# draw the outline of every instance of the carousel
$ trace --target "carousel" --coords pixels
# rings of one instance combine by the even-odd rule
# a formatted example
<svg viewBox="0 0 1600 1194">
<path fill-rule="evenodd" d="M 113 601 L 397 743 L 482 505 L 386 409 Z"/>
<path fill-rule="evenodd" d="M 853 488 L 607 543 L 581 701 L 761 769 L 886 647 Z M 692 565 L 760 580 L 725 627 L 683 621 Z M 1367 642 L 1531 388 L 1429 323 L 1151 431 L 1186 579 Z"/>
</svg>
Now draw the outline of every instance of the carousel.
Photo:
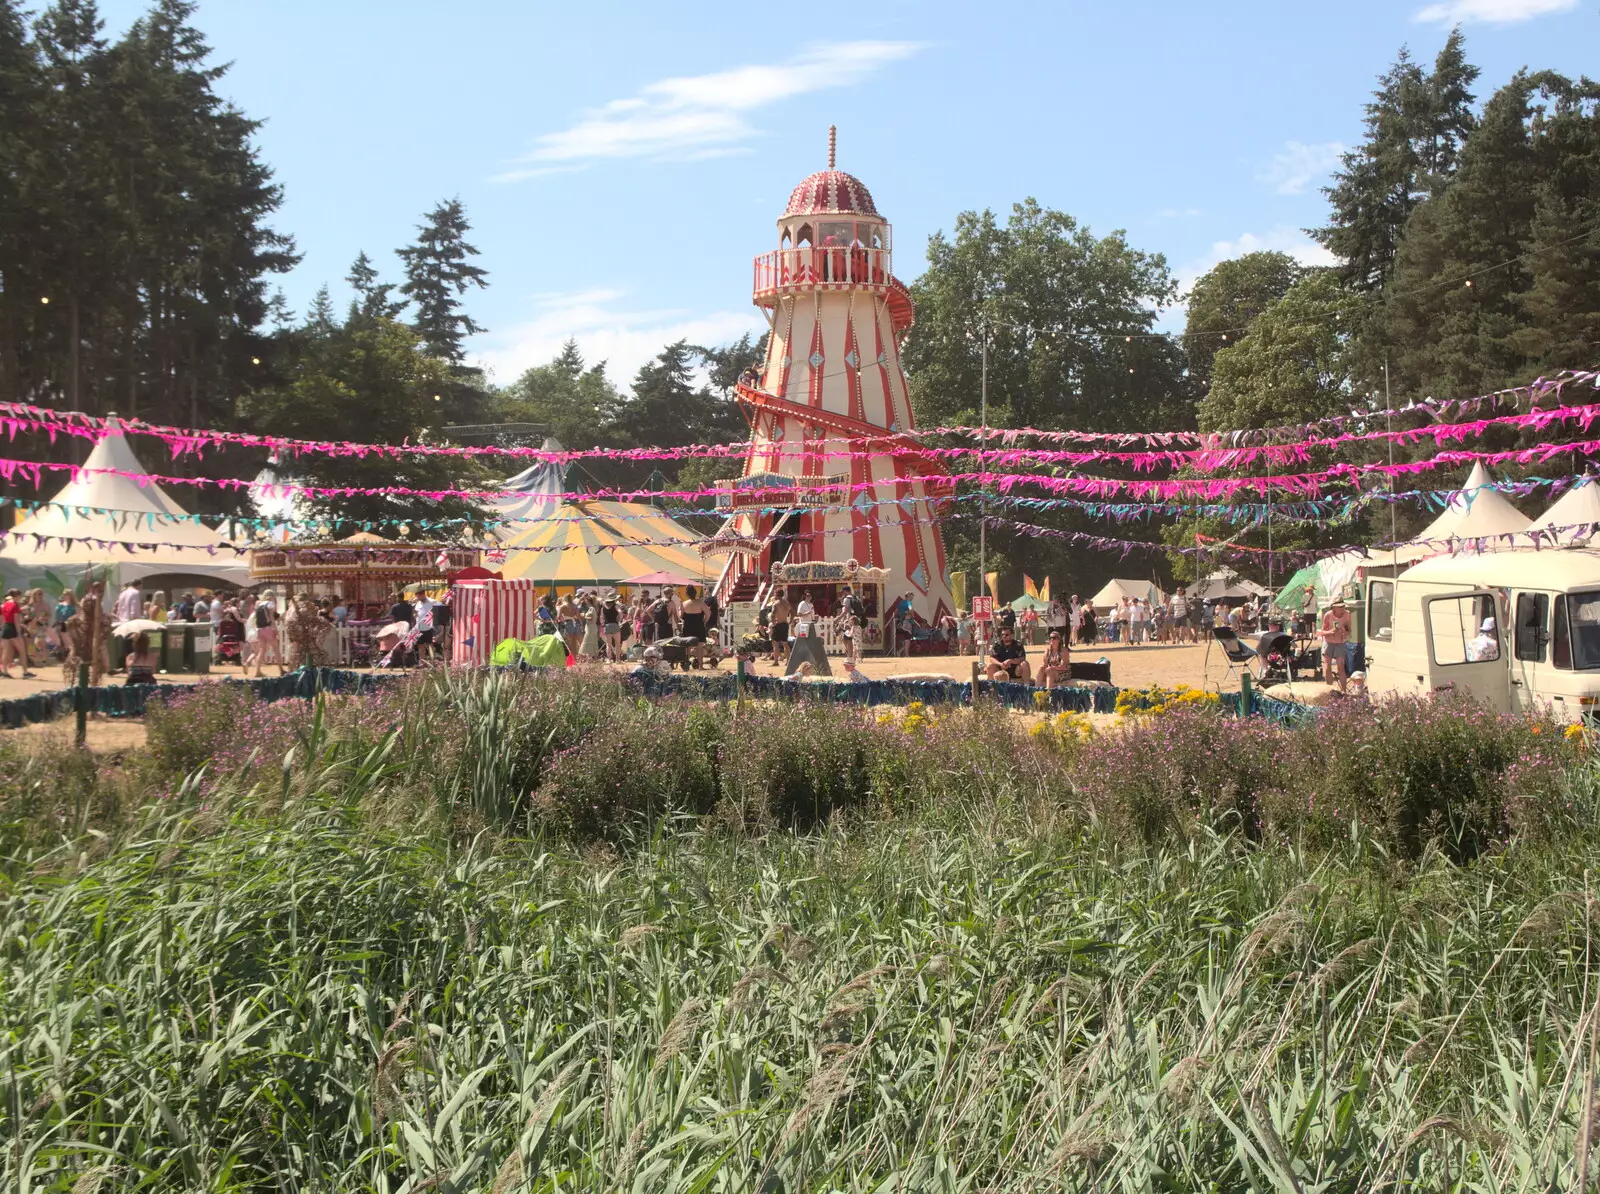
<svg viewBox="0 0 1600 1194">
<path fill-rule="evenodd" d="M 444 586 L 448 577 L 479 565 L 480 549 L 436 543 L 399 543 L 365 532 L 340 540 L 267 545 L 250 549 L 250 577 L 252 586 L 275 585 L 296 593 L 342 598 L 355 616 L 370 611 L 381 617 L 399 592 L 414 586 Z"/>
</svg>

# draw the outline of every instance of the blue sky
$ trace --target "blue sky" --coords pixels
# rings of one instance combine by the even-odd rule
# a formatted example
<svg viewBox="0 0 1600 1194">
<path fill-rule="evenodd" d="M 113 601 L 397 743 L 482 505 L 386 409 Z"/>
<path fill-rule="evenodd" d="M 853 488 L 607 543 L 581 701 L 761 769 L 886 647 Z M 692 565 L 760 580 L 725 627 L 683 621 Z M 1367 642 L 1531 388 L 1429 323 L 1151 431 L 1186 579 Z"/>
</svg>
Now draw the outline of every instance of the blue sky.
<svg viewBox="0 0 1600 1194">
<path fill-rule="evenodd" d="M 1455 20 L 1463 23 L 1482 98 L 1523 65 L 1578 74 L 1593 66 L 1600 33 L 1595 0 L 1349 0 L 1337 6 L 1284 3 L 882 3 L 802 8 L 725 3 L 536 3 L 514 0 L 201 0 L 197 21 L 231 69 L 221 89 L 265 125 L 259 141 L 287 193 L 277 224 L 295 236 L 306 259 L 283 287 L 300 310 L 324 281 L 343 302 L 348 263 L 364 248 L 390 276 L 421 212 L 455 194 L 465 202 L 492 286 L 470 298 L 472 315 L 489 329 L 472 347 L 500 382 L 549 359 L 569 334 L 621 384 L 666 341 L 722 342 L 764 325 L 749 301 L 751 257 L 775 245 L 774 224 L 795 182 L 825 164 L 827 125 L 839 125 L 839 166 L 861 177 L 895 228 L 896 272 L 908 281 L 923 269 L 926 238 L 967 208 L 1005 209 L 1030 194 L 1102 233 L 1122 227 L 1136 247 L 1163 254 L 1184 281 L 1229 255 L 1268 246 L 1316 259 L 1302 228 L 1323 220 L 1322 186 L 1340 148 L 1360 139 L 1363 100 L 1403 43 L 1429 62 Z M 138 0 L 101 0 L 110 33 L 142 11 Z"/>
</svg>

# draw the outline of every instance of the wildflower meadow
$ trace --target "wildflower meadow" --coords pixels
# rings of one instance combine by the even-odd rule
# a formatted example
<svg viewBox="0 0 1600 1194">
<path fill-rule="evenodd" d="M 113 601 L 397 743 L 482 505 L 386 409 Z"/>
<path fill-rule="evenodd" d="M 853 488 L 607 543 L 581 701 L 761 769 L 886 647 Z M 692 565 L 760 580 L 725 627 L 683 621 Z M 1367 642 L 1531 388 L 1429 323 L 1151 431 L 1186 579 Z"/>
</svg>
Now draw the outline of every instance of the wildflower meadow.
<svg viewBox="0 0 1600 1194">
<path fill-rule="evenodd" d="M 614 678 L 440 672 L 371 696 L 264 705 L 217 684 L 151 710 L 146 747 L 97 757 L 15 737 L 0 744 L 4 1178 L 14 1190 L 440 1191 L 1523 1190 L 1580 1189 L 1596 1178 L 1595 870 L 1599 781 L 1589 733 L 1541 718 L 1496 718 L 1459 696 L 1340 706 L 1295 727 L 1229 717 L 1202 693 L 1144 693 L 1111 718 L 926 707 L 873 711 L 811 704 L 658 702 Z"/>
</svg>

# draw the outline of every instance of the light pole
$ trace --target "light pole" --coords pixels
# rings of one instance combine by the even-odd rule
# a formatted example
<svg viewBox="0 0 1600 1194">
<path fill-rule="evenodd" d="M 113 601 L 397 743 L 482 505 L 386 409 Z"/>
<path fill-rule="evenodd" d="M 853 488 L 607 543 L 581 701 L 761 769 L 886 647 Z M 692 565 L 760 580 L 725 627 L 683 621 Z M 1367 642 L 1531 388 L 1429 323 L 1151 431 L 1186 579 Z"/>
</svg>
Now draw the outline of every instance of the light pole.
<svg viewBox="0 0 1600 1194">
<path fill-rule="evenodd" d="M 983 434 L 980 440 L 980 447 L 987 448 L 987 344 L 988 334 L 985 326 L 980 343 L 980 418 Z M 980 483 L 980 533 L 979 554 L 980 574 L 979 578 L 980 592 L 987 586 L 986 559 L 986 476 Z"/>
</svg>

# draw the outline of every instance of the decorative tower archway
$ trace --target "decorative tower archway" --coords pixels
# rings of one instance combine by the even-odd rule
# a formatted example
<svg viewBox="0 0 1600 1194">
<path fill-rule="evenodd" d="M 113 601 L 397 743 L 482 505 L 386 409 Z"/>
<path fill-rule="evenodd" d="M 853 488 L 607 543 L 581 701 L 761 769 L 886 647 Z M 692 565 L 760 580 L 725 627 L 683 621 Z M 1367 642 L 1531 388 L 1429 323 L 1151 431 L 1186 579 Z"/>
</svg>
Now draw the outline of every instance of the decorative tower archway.
<svg viewBox="0 0 1600 1194">
<path fill-rule="evenodd" d="M 840 565 L 846 574 L 861 569 L 884 570 L 883 594 L 888 601 L 910 592 L 915 615 L 930 625 L 953 608 L 939 519 L 947 514 L 953 489 L 941 464 L 907 434 L 915 427 L 899 346 L 916 317 L 912 298 L 892 270 L 892 230 L 861 181 L 835 167 L 836 130 L 830 128 L 828 167 L 799 183 L 777 223 L 779 248 L 755 257 L 753 302 L 765 311 L 772 327 L 765 364 L 740 380 L 735 393 L 752 427 L 742 478 L 723 483 L 718 505 L 734 517 L 720 539 L 737 546 L 722 585 L 724 596 L 750 596 L 758 583 L 804 574 L 829 575 L 838 569 L 802 565 Z"/>
</svg>

